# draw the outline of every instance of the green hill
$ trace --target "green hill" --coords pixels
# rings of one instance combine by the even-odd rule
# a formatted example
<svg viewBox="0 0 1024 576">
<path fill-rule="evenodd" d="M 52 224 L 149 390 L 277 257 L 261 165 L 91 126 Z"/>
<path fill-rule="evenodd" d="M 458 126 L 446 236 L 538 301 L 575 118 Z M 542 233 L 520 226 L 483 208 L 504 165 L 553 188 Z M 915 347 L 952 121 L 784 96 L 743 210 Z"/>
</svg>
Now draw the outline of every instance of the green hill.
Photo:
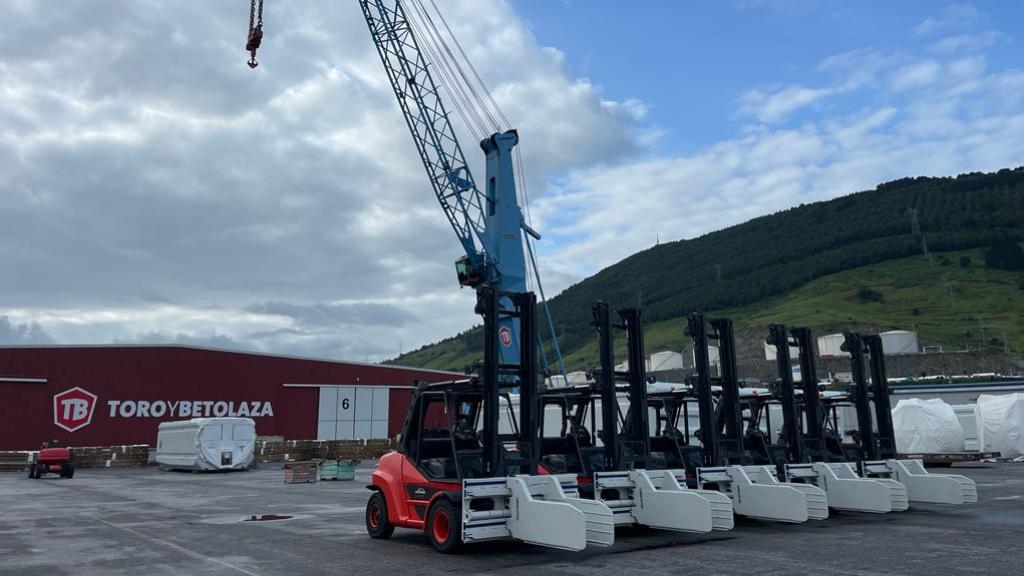
<svg viewBox="0 0 1024 576">
<path fill-rule="evenodd" d="M 800 206 L 691 239 L 662 244 L 633 255 L 566 289 L 549 303 L 559 329 L 559 341 L 571 369 L 593 365 L 589 304 L 596 299 L 608 300 L 613 306 L 642 304 L 648 329 L 646 340 L 648 349 L 680 348 L 683 318 L 691 311 L 701 310 L 733 317 L 740 326 L 760 326 L 779 321 L 830 330 L 856 326 L 916 329 L 923 344 L 959 348 L 965 344 L 1024 349 L 1024 272 L 986 268 L 984 252 L 993 242 L 1024 239 L 1024 167 L 992 173 L 973 173 L 951 178 L 906 178 L 836 199 Z M 480 356 L 480 328 L 397 357 L 392 363 L 459 370 Z M 930 258 L 922 255 L 922 236 L 932 254 Z M 919 234 L 913 228 L 911 210 L 916 211 Z"/>
</svg>

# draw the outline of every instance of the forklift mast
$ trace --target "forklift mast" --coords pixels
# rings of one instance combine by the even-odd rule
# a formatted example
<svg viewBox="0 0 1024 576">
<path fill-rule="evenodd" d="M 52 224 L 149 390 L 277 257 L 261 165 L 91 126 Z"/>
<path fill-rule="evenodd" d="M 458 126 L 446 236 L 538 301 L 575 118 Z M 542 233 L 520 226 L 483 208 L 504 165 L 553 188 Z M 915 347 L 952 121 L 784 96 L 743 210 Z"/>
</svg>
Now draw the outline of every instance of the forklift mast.
<svg viewBox="0 0 1024 576">
<path fill-rule="evenodd" d="M 776 388 L 776 396 L 782 406 L 783 420 L 783 434 L 788 462 L 795 463 L 826 461 L 823 413 L 814 358 L 815 354 L 812 332 L 804 327 L 789 329 L 784 325 L 772 324 L 768 343 L 776 346 L 776 356 L 779 378 Z M 799 402 L 796 398 L 790 353 L 790 347 L 795 345 L 798 350 L 798 362 L 801 377 L 800 386 L 802 394 Z"/>
<path fill-rule="evenodd" d="M 484 316 L 485 350 L 482 372 L 484 393 L 483 410 L 483 436 L 482 440 L 484 473 L 498 475 L 503 456 L 532 476 L 538 472 L 538 376 L 536 372 L 536 297 L 532 292 L 516 293 L 505 293 L 491 287 L 484 286 L 478 289 L 478 311 Z M 499 437 L 499 398 L 503 387 L 519 387 L 518 454 L 506 453 Z M 512 318 L 520 324 L 518 363 L 503 363 L 499 346 L 509 347 L 511 343 L 501 341 L 501 327 L 507 325 Z M 512 303 L 512 308 L 503 308 L 502 302 Z"/>
<path fill-rule="evenodd" d="M 824 421 L 825 413 L 821 400 L 821 395 L 818 385 L 819 381 L 815 364 L 816 352 L 812 331 L 806 327 L 797 327 L 790 330 L 799 351 L 799 362 L 803 395 L 803 411 L 805 419 L 804 445 L 812 461 L 821 461 L 826 460 Z"/>
<path fill-rule="evenodd" d="M 599 346 L 601 361 L 599 381 L 602 404 L 602 440 L 605 446 L 605 453 L 612 466 L 608 468 L 622 470 L 647 467 L 650 453 L 647 401 L 647 379 L 645 365 L 643 335 L 640 310 L 635 308 L 626 308 L 618 311 L 622 324 L 612 323 L 608 303 L 596 301 L 593 305 L 594 321 L 599 333 Z M 616 372 L 614 368 L 614 328 L 626 331 L 628 370 L 623 373 Z M 623 430 L 618 434 L 618 417 L 617 382 L 624 379 L 628 385 L 629 409 L 623 423 Z"/>
<path fill-rule="evenodd" d="M 851 370 L 853 382 L 851 398 L 857 413 L 858 429 L 861 448 L 864 458 L 871 460 L 895 458 L 897 454 L 883 347 L 880 336 L 855 333 L 844 333 L 845 340 L 842 349 L 851 354 Z M 864 366 L 865 355 L 869 359 L 870 384 Z"/>
<path fill-rule="evenodd" d="M 876 459 L 874 431 L 870 407 L 870 395 L 864 368 L 864 361 L 865 347 L 861 334 L 846 332 L 844 336 L 844 342 L 841 349 L 849 353 L 851 357 L 851 375 L 853 382 L 850 392 L 850 398 L 854 405 L 856 410 L 858 424 L 859 442 L 861 450 L 861 458 Z"/>
<path fill-rule="evenodd" d="M 706 320 L 702 314 L 693 314 L 689 316 L 686 334 L 694 341 L 695 370 L 695 389 L 699 411 L 700 431 L 699 439 L 703 447 L 704 459 L 704 464 L 710 466 L 716 466 L 721 463 L 718 444 L 719 436 L 718 427 L 715 420 L 715 408 L 712 395 L 710 371 L 709 346 L 709 339 Z"/>
<path fill-rule="evenodd" d="M 735 341 L 731 319 L 725 318 L 714 318 L 709 321 L 715 332 L 714 337 L 718 342 L 719 346 L 720 368 L 720 381 L 724 402 L 721 419 L 725 421 L 718 427 L 720 431 L 724 426 L 725 438 L 731 443 L 735 443 L 734 450 L 741 454 L 743 429 L 742 411 L 739 395 L 739 379 L 737 366 Z"/>
<path fill-rule="evenodd" d="M 877 458 L 882 459 L 897 458 L 894 427 L 893 423 L 887 373 L 882 342 L 880 335 L 874 334 L 862 336 L 869 355 L 871 378 L 871 396 L 873 400 L 877 430 L 876 440 Z"/>
<path fill-rule="evenodd" d="M 626 308 L 617 311 L 623 323 L 620 327 L 626 330 L 627 344 L 628 372 L 625 376 L 628 383 L 629 411 L 625 424 L 624 434 L 632 454 L 632 467 L 647 468 L 650 454 L 647 391 L 647 379 L 644 352 L 643 334 L 640 308 Z"/>
<path fill-rule="evenodd" d="M 789 332 L 785 326 L 780 324 L 771 324 L 770 329 L 770 335 L 767 342 L 776 347 L 776 360 L 779 379 L 774 392 L 781 406 L 783 418 L 782 435 L 787 461 L 793 463 L 805 463 L 805 457 L 801 435 L 801 428 L 799 408 L 796 401 L 792 370 L 792 365 L 789 350 Z M 801 372 L 801 381 L 806 380 Z"/>
<path fill-rule="evenodd" d="M 726 318 L 707 319 L 701 314 L 694 313 L 689 317 L 686 333 L 694 342 L 695 367 L 695 386 L 701 430 L 699 439 L 703 447 L 705 466 L 748 463 L 744 448 L 742 408 L 739 395 L 739 385 L 734 334 L 731 320 Z M 719 346 L 720 376 L 713 380 L 710 374 L 709 342 L 715 340 Z M 722 387 L 720 398 L 716 409 L 712 387 L 714 381 Z M 712 331 L 708 331 L 709 323 Z"/>
<path fill-rule="evenodd" d="M 536 330 L 520 330 L 521 352 L 518 364 L 501 363 L 498 347 L 504 345 L 499 338 L 500 327 L 507 318 L 515 318 L 532 329 L 536 311 L 536 299 L 533 293 L 504 293 L 490 287 L 483 287 L 478 290 L 477 308 L 484 318 L 485 346 L 483 362 L 476 375 L 465 381 L 440 384 L 418 382 L 410 409 L 406 416 L 402 434 L 402 451 L 418 462 L 421 457 L 418 447 L 425 424 L 421 406 L 424 397 L 444 394 L 446 413 L 450 414 L 446 425 L 450 446 L 445 451 L 452 459 L 454 479 L 462 479 L 468 475 L 487 477 L 505 476 L 511 473 L 537 473 L 537 415 Z M 514 423 L 518 451 L 506 451 L 499 433 L 500 397 L 515 385 L 520 388 L 520 406 L 518 422 Z M 473 414 L 479 413 L 481 424 L 479 432 L 466 430 L 460 446 L 457 437 L 456 412 L 460 404 L 471 405 Z M 473 450 L 473 444 L 479 447 L 479 469 L 474 465 L 466 469 L 468 460 L 459 457 Z M 511 303 L 513 308 L 505 308 L 501 303 Z"/>
<path fill-rule="evenodd" d="M 618 402 L 616 392 L 616 377 L 614 367 L 614 337 L 608 303 L 598 301 L 592 304 L 593 322 L 598 332 L 598 344 L 600 360 L 600 369 L 597 375 L 597 382 L 601 399 L 601 416 L 602 420 L 601 437 L 604 449 L 605 470 L 617 469 L 621 459 L 618 437 Z"/>
</svg>

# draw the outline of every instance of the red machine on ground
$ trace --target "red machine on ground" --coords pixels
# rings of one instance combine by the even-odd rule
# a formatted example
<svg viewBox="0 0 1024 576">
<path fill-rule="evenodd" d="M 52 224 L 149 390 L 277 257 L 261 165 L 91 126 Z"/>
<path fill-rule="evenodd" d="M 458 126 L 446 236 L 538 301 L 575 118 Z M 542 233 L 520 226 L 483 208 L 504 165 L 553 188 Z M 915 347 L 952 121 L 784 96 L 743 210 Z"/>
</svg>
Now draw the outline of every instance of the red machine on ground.
<svg viewBox="0 0 1024 576">
<path fill-rule="evenodd" d="M 30 465 L 29 470 L 29 477 L 33 479 L 38 479 L 48 473 L 53 473 L 58 474 L 62 478 L 72 478 L 74 474 L 74 466 L 71 461 L 71 453 L 69 448 L 65 447 L 60 447 L 56 441 L 45 443 L 38 454 L 37 462 Z"/>
</svg>

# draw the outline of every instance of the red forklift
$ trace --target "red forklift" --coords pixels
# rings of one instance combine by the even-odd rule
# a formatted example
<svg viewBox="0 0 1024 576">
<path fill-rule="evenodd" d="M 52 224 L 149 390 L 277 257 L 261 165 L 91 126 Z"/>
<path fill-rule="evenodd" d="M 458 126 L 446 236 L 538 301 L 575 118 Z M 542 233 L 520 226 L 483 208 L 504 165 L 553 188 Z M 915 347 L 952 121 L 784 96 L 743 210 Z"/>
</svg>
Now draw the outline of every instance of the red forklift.
<svg viewBox="0 0 1024 576">
<path fill-rule="evenodd" d="M 60 446 L 58 441 L 45 442 L 39 452 L 35 463 L 31 464 L 29 468 L 29 479 L 40 479 L 47 473 L 58 474 L 60 478 L 73 478 L 75 469 L 71 459 L 71 452 L 69 448 Z"/>
<path fill-rule="evenodd" d="M 536 299 L 533 293 L 505 293 L 486 287 L 478 290 L 477 311 L 484 316 L 485 350 L 483 363 L 469 379 L 438 383 L 421 383 L 416 386 L 397 450 L 382 456 L 367 488 L 373 492 L 367 503 L 365 521 L 368 534 L 375 539 L 389 538 L 396 527 L 424 531 L 437 552 L 453 553 L 465 544 L 500 539 L 514 539 L 542 546 L 582 551 L 589 544 L 610 545 L 614 539 L 609 508 L 578 496 L 576 475 L 549 475 L 539 470 L 536 446 L 538 373 L 536 363 Z M 499 361 L 500 327 L 511 318 L 520 321 L 520 363 L 508 364 Z M 519 403 L 513 402 L 512 391 L 519 389 Z"/>
</svg>

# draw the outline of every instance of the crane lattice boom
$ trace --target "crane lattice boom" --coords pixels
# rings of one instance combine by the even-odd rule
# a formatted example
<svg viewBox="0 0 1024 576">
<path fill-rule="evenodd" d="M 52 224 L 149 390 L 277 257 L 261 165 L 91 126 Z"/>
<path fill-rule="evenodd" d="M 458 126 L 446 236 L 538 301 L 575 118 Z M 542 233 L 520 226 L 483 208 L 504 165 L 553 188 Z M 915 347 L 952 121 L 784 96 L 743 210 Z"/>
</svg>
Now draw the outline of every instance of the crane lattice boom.
<svg viewBox="0 0 1024 576">
<path fill-rule="evenodd" d="M 413 34 L 411 25 L 400 0 L 359 0 L 373 40 L 429 178 L 435 194 L 473 266 L 484 271 L 492 247 L 487 232 L 484 196 L 477 187 L 464 156 L 436 84 L 430 73 L 427 62 Z"/>
</svg>

